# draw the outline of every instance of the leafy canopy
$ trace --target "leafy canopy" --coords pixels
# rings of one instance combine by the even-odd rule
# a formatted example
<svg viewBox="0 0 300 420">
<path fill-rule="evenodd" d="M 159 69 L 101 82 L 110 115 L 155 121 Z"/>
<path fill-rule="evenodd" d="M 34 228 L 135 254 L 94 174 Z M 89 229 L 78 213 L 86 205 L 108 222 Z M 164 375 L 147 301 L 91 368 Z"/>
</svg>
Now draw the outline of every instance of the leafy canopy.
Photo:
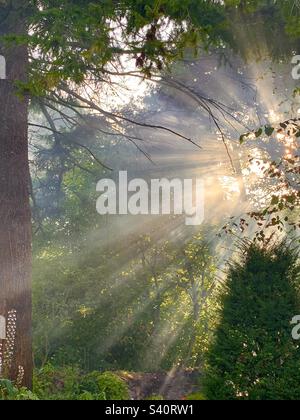
<svg viewBox="0 0 300 420">
<path fill-rule="evenodd" d="M 182 53 L 186 46 L 192 45 L 196 47 L 200 41 L 207 45 L 217 41 L 225 27 L 225 16 L 223 12 L 223 6 L 213 1 L 195 0 L 148 0 L 144 1 L 123 0 L 119 1 L 111 0 L 96 1 L 78 0 L 69 0 L 62 2 L 58 0 L 33 0 L 22 3 L 24 9 L 19 13 L 26 17 L 28 24 L 28 35 L 16 36 L 10 33 L 7 39 L 11 41 L 27 42 L 30 50 L 30 83 L 27 87 L 35 96 L 56 87 L 62 82 L 70 81 L 80 85 L 88 74 L 100 82 L 103 74 L 112 69 L 106 68 L 107 64 L 115 62 L 122 56 L 135 59 L 137 66 L 149 75 L 152 70 L 161 68 Z M 0 18 L 5 15 L 5 9 L 10 7 L 6 2 L 0 13 Z"/>
</svg>

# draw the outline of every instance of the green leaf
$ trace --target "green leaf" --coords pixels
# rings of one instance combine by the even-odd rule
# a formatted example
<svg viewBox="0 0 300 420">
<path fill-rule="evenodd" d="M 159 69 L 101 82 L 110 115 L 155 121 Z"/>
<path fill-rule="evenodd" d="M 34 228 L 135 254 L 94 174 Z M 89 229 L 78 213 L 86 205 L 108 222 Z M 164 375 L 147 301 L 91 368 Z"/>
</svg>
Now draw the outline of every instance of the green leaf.
<svg viewBox="0 0 300 420">
<path fill-rule="evenodd" d="M 259 130 L 255 132 L 256 139 L 257 138 L 258 138 L 263 134 L 263 130 L 261 127 Z"/>
<path fill-rule="evenodd" d="M 244 134 L 240 136 L 240 144 L 242 144 L 248 139 L 249 135 L 249 133 L 245 134 Z"/>
<path fill-rule="evenodd" d="M 271 136 L 272 136 L 275 130 L 274 128 L 270 126 L 266 126 L 265 129 L 265 131 L 266 135 L 270 137 Z"/>
<path fill-rule="evenodd" d="M 272 197 L 271 205 L 277 205 L 279 202 L 279 197 L 275 196 Z"/>
</svg>

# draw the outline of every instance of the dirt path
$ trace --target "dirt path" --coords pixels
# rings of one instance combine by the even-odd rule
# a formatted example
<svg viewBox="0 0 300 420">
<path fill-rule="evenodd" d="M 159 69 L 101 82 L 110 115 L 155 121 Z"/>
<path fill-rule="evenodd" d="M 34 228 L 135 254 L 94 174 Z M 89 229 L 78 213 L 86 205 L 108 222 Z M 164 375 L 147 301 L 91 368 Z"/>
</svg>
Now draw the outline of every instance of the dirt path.
<svg viewBox="0 0 300 420">
<path fill-rule="evenodd" d="M 158 394 L 160 396 L 167 400 L 181 400 L 193 393 L 199 391 L 199 372 L 191 370 L 181 370 L 179 371 L 174 371 L 167 373 L 125 373 L 123 372 L 119 374 L 121 378 L 125 380 L 129 386 L 131 398 L 134 400 L 142 400 Z"/>
</svg>

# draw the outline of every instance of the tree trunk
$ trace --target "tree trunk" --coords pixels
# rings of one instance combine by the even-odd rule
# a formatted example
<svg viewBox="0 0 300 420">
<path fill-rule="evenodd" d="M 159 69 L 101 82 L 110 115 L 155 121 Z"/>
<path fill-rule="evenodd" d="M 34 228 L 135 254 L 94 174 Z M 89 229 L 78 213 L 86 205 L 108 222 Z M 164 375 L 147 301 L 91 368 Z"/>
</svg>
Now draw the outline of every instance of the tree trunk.
<svg viewBox="0 0 300 420">
<path fill-rule="evenodd" d="M 1 376 L 13 380 L 18 386 L 22 385 L 31 388 L 32 384 L 31 303 L 31 219 L 29 199 L 29 176 L 27 119 L 28 115 L 28 101 L 16 96 L 15 81 L 20 80 L 26 80 L 27 60 L 28 62 L 27 48 L 17 46 L 6 48 L 0 46 L 0 54 L 6 58 L 6 80 L 0 80 L 0 243 L 0 315 L 6 318 L 6 340 L 0 340 Z M 26 29 L 21 13 L 27 3 L 22 0 L 18 0 L 13 3 L 11 10 L 7 10 L 5 6 L 0 6 L 0 35 L 11 33 L 25 33 Z"/>
<path fill-rule="evenodd" d="M 190 275 L 191 283 L 191 296 L 193 307 L 193 319 L 195 323 L 197 323 L 199 319 L 200 313 L 200 302 L 199 304 L 200 292 L 199 287 L 196 282 L 192 275 Z"/>
</svg>

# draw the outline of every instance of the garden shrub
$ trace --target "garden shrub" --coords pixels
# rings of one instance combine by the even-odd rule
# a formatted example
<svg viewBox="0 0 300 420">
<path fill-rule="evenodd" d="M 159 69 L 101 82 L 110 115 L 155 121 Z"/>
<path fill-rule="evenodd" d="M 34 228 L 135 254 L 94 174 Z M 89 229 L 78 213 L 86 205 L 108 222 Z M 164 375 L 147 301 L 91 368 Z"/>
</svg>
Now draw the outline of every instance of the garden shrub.
<svg viewBox="0 0 300 420">
<path fill-rule="evenodd" d="M 96 372 L 92 372 L 92 373 L 85 375 L 82 380 L 81 383 L 82 394 L 87 396 L 86 392 L 94 396 L 94 399 L 101 400 L 129 400 L 129 391 L 127 386 L 125 382 L 116 375 L 110 372 L 100 373 Z"/>
<path fill-rule="evenodd" d="M 38 400 L 38 397 L 26 388 L 16 388 L 13 384 L 13 383 L 8 380 L 2 379 L 0 379 L 0 400 Z"/>
<path fill-rule="evenodd" d="M 80 393 L 80 384 L 81 378 L 80 369 L 73 367 L 65 367 L 57 368 L 48 363 L 45 367 L 35 372 L 34 379 L 34 390 L 35 392 L 41 400 L 74 400 L 79 399 Z"/>
<path fill-rule="evenodd" d="M 70 367 L 65 367 L 57 368 L 49 364 L 42 369 L 35 373 L 34 384 L 34 388 L 36 393 L 41 400 L 125 400 L 129 399 L 129 392 L 126 383 L 116 375 L 110 372 L 103 373 L 97 372 L 93 372 L 83 375 L 78 368 Z"/>
<path fill-rule="evenodd" d="M 204 401 L 208 399 L 203 395 L 203 394 L 199 392 L 200 393 L 194 393 L 190 395 L 187 398 L 186 396 L 186 400 L 191 401 L 198 401 L 196 400 Z"/>
<path fill-rule="evenodd" d="M 215 339 L 208 356 L 208 371 L 204 382 L 205 392 L 209 400 L 298 400 L 300 395 L 300 360 L 299 343 L 292 339 L 291 319 L 296 315 L 300 314 L 299 281 L 300 270 L 298 253 L 284 243 L 270 247 L 263 247 L 253 243 L 245 243 L 242 250 L 240 261 L 231 264 L 227 280 L 222 289 L 220 323 L 217 329 Z"/>
</svg>

